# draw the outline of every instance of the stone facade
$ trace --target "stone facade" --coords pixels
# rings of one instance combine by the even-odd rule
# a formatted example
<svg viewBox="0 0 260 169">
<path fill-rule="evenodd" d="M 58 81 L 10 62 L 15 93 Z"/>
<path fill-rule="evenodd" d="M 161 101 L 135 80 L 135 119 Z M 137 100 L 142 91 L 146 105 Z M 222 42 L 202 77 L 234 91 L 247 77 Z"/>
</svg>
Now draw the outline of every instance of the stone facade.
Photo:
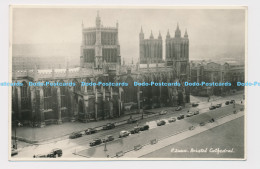
<svg viewBox="0 0 260 169">
<path fill-rule="evenodd" d="M 156 64 L 164 62 L 162 57 L 163 55 L 163 44 L 162 37 L 159 31 L 159 35 L 157 39 L 155 39 L 152 32 L 149 39 L 144 39 L 144 34 L 142 29 L 141 27 L 141 31 L 139 35 L 139 39 L 140 63 L 143 64 L 151 64 L 156 63 Z"/>
<path fill-rule="evenodd" d="M 204 82 L 209 83 L 213 82 L 220 83 L 218 82 L 223 83 L 227 82 L 231 83 L 231 86 L 225 87 L 192 87 L 191 92 L 194 95 L 206 96 L 213 95 L 220 95 L 231 92 L 231 90 L 240 90 L 244 89 L 243 87 L 239 86 L 237 86 L 236 82 L 244 82 L 245 78 L 245 71 L 244 73 L 245 68 L 243 64 L 232 64 L 226 63 L 222 64 L 213 62 L 199 61 L 200 62 L 191 61 L 190 66 L 191 64 L 191 82 L 195 82 L 199 83 Z"/>
<path fill-rule="evenodd" d="M 134 81 L 142 83 L 143 82 L 182 82 L 189 79 L 189 66 L 188 62 L 189 56 L 185 55 L 182 61 L 186 63 L 185 72 L 180 71 L 181 64 L 172 65 L 168 66 L 164 64 L 153 67 L 142 67 L 140 63 L 129 65 L 121 65 L 120 47 L 118 41 L 118 23 L 116 28 L 104 28 L 101 24 L 100 17 L 97 15 L 95 28 L 83 28 L 80 62 L 81 67 L 75 68 L 71 68 L 67 65 L 66 69 L 60 69 L 38 70 L 36 66 L 33 70 L 19 71 L 13 71 L 12 82 L 20 82 L 24 84 L 22 87 L 12 87 L 12 106 L 13 120 L 17 119 L 25 123 L 42 127 L 51 123 L 61 124 L 62 122 L 79 120 L 83 122 L 94 121 L 102 119 L 115 118 L 127 113 L 142 113 L 144 109 L 149 109 L 166 106 L 174 106 L 183 105 L 190 102 L 190 97 L 189 88 L 181 86 L 148 86 L 142 87 L 134 86 Z M 28 86 L 29 82 L 57 82 L 64 83 L 74 82 L 77 86 L 70 87 L 66 86 L 58 87 L 47 86 L 39 87 Z M 125 82 L 129 84 L 128 86 L 113 87 L 111 86 L 81 86 L 81 82 Z M 155 56 L 155 58 L 161 58 L 161 53 Z M 140 59 L 144 56 L 140 55 Z"/>
<path fill-rule="evenodd" d="M 118 39 L 118 29 L 119 25 L 120 24 L 116 23 L 116 27 L 103 27 L 103 25 L 101 25 L 101 19 L 99 15 L 99 13 L 96 18 L 96 26 L 92 28 L 84 28 L 83 22 L 82 25 L 82 42 L 81 47 L 80 66 L 84 68 L 95 68 L 102 69 L 104 65 L 105 66 L 108 66 L 109 69 L 111 69 L 115 70 L 117 66 L 121 64 L 120 47 Z"/>
</svg>

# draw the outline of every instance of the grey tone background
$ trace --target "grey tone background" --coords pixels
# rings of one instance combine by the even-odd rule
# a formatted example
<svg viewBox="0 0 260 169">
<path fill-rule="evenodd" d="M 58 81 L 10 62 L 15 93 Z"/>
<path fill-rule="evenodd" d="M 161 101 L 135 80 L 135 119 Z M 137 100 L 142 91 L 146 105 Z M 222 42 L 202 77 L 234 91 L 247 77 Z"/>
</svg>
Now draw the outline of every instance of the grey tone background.
<svg viewBox="0 0 260 169">
<path fill-rule="evenodd" d="M 7 128 L 8 124 L 8 91 L 6 87 L 0 87 L 2 108 L 2 112 L 0 126 L 2 128 L 1 151 L 0 157 L 2 166 L 8 169 L 15 168 L 27 169 L 34 168 L 42 169 L 51 168 L 75 168 L 82 169 L 87 167 L 100 169 L 109 168 L 160 168 L 163 166 L 171 167 L 194 168 L 200 168 L 205 169 L 210 168 L 214 169 L 225 168 L 233 168 L 242 169 L 247 167 L 253 168 L 259 168 L 259 155 L 260 145 L 259 147 L 260 138 L 257 132 L 259 132 L 259 126 L 255 124 L 259 124 L 260 114 L 258 113 L 258 107 L 259 103 L 258 96 L 260 93 L 260 89 L 256 87 L 248 88 L 248 122 L 247 127 L 248 135 L 247 144 L 248 160 L 243 162 L 231 161 L 181 161 L 163 162 L 159 161 L 153 162 L 149 161 L 145 162 L 106 162 L 90 162 L 86 163 L 82 162 L 79 163 L 75 162 L 70 163 L 66 162 L 59 162 L 55 163 L 51 162 L 8 162 L 8 132 Z M 176 0 L 161 0 L 160 2 L 151 0 L 141 1 L 136 0 L 128 1 L 111 0 L 109 4 L 111 5 L 170 5 L 191 5 L 189 4 L 198 5 L 248 5 L 249 9 L 248 17 L 249 19 L 248 23 L 249 31 L 248 35 L 249 37 L 248 44 L 250 45 L 248 55 L 248 75 L 249 73 L 248 80 L 250 81 L 259 80 L 259 47 L 260 41 L 259 22 L 260 14 L 259 5 L 260 5 L 258 0 L 245 1 L 243 0 L 217 0 L 213 1 L 203 0 L 184 0 L 180 1 Z M 8 6 L 11 2 L 14 4 L 62 4 L 93 4 L 93 1 L 81 0 L 76 1 L 52 0 L 39 1 L 31 0 L 15 0 L 11 1 L 0 1 L 0 25 L 1 23 L 0 32 L 0 44 L 1 64 L 0 68 L 2 73 L 0 77 L 2 81 L 8 81 L 8 59 L 9 23 L 9 11 Z M 106 0 L 95 1 L 95 4 L 108 4 Z"/>
<path fill-rule="evenodd" d="M 80 52 L 79 47 L 82 39 L 81 26 L 82 20 L 85 27 L 94 27 L 97 11 L 99 10 L 101 21 L 105 27 L 108 26 L 115 27 L 117 19 L 119 23 L 119 42 L 121 46 L 121 56 L 125 59 L 126 63 L 131 63 L 132 59 L 137 62 L 139 55 L 139 34 L 142 25 L 145 36 L 145 38 L 149 38 L 152 29 L 154 37 L 157 38 L 160 30 L 163 40 L 163 56 L 165 59 L 165 40 L 168 28 L 173 38 L 178 22 L 183 36 L 186 28 L 190 39 L 190 60 L 207 59 L 215 60 L 217 58 L 226 61 L 237 59 L 244 61 L 245 45 L 245 11 L 242 9 L 177 9 L 126 9 L 114 8 L 110 9 L 101 7 L 93 9 L 89 8 L 52 8 L 35 8 L 13 9 L 13 56 L 17 56 L 21 55 L 46 57 L 51 56 L 66 56 L 79 61 Z"/>
</svg>

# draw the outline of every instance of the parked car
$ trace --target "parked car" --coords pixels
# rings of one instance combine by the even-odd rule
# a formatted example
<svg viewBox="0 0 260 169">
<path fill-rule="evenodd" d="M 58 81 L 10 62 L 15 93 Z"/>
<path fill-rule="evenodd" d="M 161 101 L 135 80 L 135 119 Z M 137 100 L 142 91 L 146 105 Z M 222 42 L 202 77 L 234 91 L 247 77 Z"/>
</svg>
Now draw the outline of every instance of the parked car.
<svg viewBox="0 0 260 169">
<path fill-rule="evenodd" d="M 201 122 L 200 125 L 201 126 L 205 126 L 205 122 Z"/>
<path fill-rule="evenodd" d="M 196 107 L 200 104 L 197 103 L 192 103 L 192 107 Z"/>
<path fill-rule="evenodd" d="M 53 152 L 49 152 L 51 153 L 47 154 L 47 157 L 50 158 L 56 158 L 56 154 L 55 156 Z"/>
<path fill-rule="evenodd" d="M 121 138 L 129 136 L 130 132 L 128 131 L 121 131 L 119 134 L 119 138 Z"/>
<path fill-rule="evenodd" d="M 136 123 L 137 121 L 138 120 L 134 119 L 131 118 L 127 120 L 128 125 L 129 124 Z"/>
<path fill-rule="evenodd" d="M 163 110 L 158 114 L 161 115 L 166 115 L 167 114 L 167 110 Z"/>
<path fill-rule="evenodd" d="M 192 114 L 197 115 L 199 114 L 199 113 L 198 109 L 197 111 L 196 111 Z"/>
<path fill-rule="evenodd" d="M 158 122 L 157 121 L 157 126 L 161 126 L 166 124 L 167 123 L 163 120 L 162 120 Z"/>
<path fill-rule="evenodd" d="M 89 143 L 90 146 L 94 146 L 98 145 L 102 143 L 102 140 L 98 138 L 96 139 L 95 139 Z"/>
<path fill-rule="evenodd" d="M 70 139 L 74 139 L 77 138 L 82 137 L 82 134 L 79 132 L 76 132 L 72 133 L 69 137 Z"/>
<path fill-rule="evenodd" d="M 33 158 L 46 158 L 47 156 L 43 154 L 37 154 L 39 155 L 34 155 Z"/>
<path fill-rule="evenodd" d="M 85 130 L 85 134 L 88 135 L 93 134 L 97 132 L 97 130 L 93 128 L 87 128 L 89 129 Z"/>
<path fill-rule="evenodd" d="M 108 135 L 101 141 L 104 143 L 109 142 L 114 140 L 114 137 L 112 135 Z"/>
<path fill-rule="evenodd" d="M 131 134 L 135 134 L 140 132 L 140 127 L 134 127 L 134 129 L 130 131 Z"/>
<path fill-rule="evenodd" d="M 183 107 L 179 106 L 174 110 L 179 111 L 183 109 L 181 108 Z"/>
<path fill-rule="evenodd" d="M 210 110 L 216 109 L 216 106 L 210 106 L 209 109 Z"/>
<path fill-rule="evenodd" d="M 231 102 L 227 101 L 226 100 L 225 105 L 229 105 L 230 103 Z"/>
<path fill-rule="evenodd" d="M 115 124 L 113 123 L 110 123 L 106 124 L 104 127 L 103 125 L 103 130 L 107 130 L 115 128 Z"/>
<path fill-rule="evenodd" d="M 182 114 L 178 116 L 177 119 L 179 120 L 184 119 L 185 116 Z"/>
<path fill-rule="evenodd" d="M 62 149 L 58 148 L 56 148 L 52 150 L 51 153 L 52 153 L 56 156 L 61 157 L 62 155 Z"/>
<path fill-rule="evenodd" d="M 190 126 L 189 129 L 190 130 L 194 130 L 196 128 L 194 126 Z"/>
<path fill-rule="evenodd" d="M 218 108 L 222 107 L 222 106 L 221 102 L 220 104 L 218 104 L 214 107 Z"/>
<path fill-rule="evenodd" d="M 140 127 L 140 131 L 150 130 L 149 129 L 149 125 L 145 125 Z"/>
<path fill-rule="evenodd" d="M 13 148 L 12 148 L 11 152 L 11 156 L 13 156 L 18 154 L 18 150 Z"/>
<path fill-rule="evenodd" d="M 176 118 L 172 118 L 168 119 L 168 122 L 171 123 L 176 121 Z"/>
<path fill-rule="evenodd" d="M 188 117 L 190 117 L 194 115 L 193 113 L 189 113 L 185 116 Z"/>
<path fill-rule="evenodd" d="M 234 104 L 235 102 L 235 100 L 232 100 L 231 99 L 230 104 Z"/>
<path fill-rule="evenodd" d="M 215 122 L 215 119 L 213 118 L 208 121 L 211 123 Z"/>
</svg>

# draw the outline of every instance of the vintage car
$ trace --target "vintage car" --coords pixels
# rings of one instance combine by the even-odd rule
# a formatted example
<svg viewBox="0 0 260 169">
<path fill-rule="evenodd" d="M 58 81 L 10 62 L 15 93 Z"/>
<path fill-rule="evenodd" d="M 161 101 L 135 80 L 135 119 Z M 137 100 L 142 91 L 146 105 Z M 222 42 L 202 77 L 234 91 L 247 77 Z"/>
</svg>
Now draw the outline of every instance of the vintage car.
<svg viewBox="0 0 260 169">
<path fill-rule="evenodd" d="M 95 139 L 89 143 L 90 146 L 94 146 L 98 145 L 102 143 L 102 140 L 100 139 Z"/>
<path fill-rule="evenodd" d="M 197 111 L 193 112 L 194 115 L 198 115 L 199 113 L 198 109 Z"/>
<path fill-rule="evenodd" d="M 167 123 L 163 120 L 159 120 L 161 121 L 157 122 L 157 126 L 161 126 L 166 124 Z"/>
<path fill-rule="evenodd" d="M 140 127 L 134 127 L 134 129 L 130 131 L 131 134 L 135 134 L 140 132 Z"/>
<path fill-rule="evenodd" d="M 93 134 L 97 132 L 97 130 L 93 128 L 87 128 L 89 129 L 85 130 L 85 134 L 88 135 Z"/>
<path fill-rule="evenodd" d="M 72 133 L 69 137 L 70 139 L 74 139 L 77 138 L 82 137 L 82 134 L 79 132 L 76 132 Z"/>
<path fill-rule="evenodd" d="M 163 110 L 158 114 L 161 115 L 166 115 L 167 114 L 167 110 Z"/>
<path fill-rule="evenodd" d="M 179 120 L 184 119 L 185 116 L 182 114 L 178 116 L 177 119 Z"/>
<path fill-rule="evenodd" d="M 119 134 L 119 138 L 121 138 L 129 136 L 130 132 L 128 131 L 121 131 Z"/>
<path fill-rule="evenodd" d="M 108 135 L 103 139 L 102 140 L 103 143 L 109 142 L 114 140 L 114 137 L 112 135 Z"/>
<path fill-rule="evenodd" d="M 194 113 L 189 113 L 186 115 L 186 117 L 190 117 L 194 115 Z"/>
<path fill-rule="evenodd" d="M 192 107 L 196 107 L 200 104 L 197 103 L 192 103 Z"/>
<path fill-rule="evenodd" d="M 183 107 L 179 106 L 174 110 L 179 111 L 183 109 L 181 108 Z"/>
<path fill-rule="evenodd" d="M 171 123 L 176 121 L 176 118 L 171 117 L 173 118 L 168 119 L 168 122 Z"/>
<path fill-rule="evenodd" d="M 218 104 L 214 107 L 218 108 L 222 107 L 222 106 L 221 102 L 220 104 Z"/>
<path fill-rule="evenodd" d="M 211 106 L 210 105 L 209 110 L 213 110 L 216 109 L 216 106 Z"/>
<path fill-rule="evenodd" d="M 149 125 L 145 125 L 138 128 L 140 128 L 140 132 L 141 131 L 149 130 Z"/>
<path fill-rule="evenodd" d="M 115 128 L 115 124 L 113 123 L 110 123 L 106 124 L 104 127 L 103 125 L 103 130 L 109 130 Z"/>
</svg>

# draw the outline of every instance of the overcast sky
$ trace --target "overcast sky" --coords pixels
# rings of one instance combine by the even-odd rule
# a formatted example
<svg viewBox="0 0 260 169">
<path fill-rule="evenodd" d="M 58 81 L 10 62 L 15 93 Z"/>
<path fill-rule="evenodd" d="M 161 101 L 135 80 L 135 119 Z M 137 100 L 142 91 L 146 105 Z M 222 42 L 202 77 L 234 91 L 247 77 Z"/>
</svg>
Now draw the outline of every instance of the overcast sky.
<svg viewBox="0 0 260 169">
<path fill-rule="evenodd" d="M 125 58 L 126 62 L 130 62 L 133 58 L 135 62 L 139 56 L 139 34 L 141 26 L 147 39 L 150 35 L 152 29 L 154 35 L 157 39 L 160 30 L 164 42 L 168 28 L 170 31 L 170 35 L 173 36 L 178 21 L 183 36 L 186 28 L 188 33 L 190 42 L 190 60 L 207 59 L 217 60 L 231 58 L 235 60 L 243 58 L 245 49 L 245 10 L 241 9 L 140 9 L 125 9 L 79 8 L 19 8 L 13 9 L 13 43 L 15 46 L 13 49 L 13 55 L 46 56 L 64 56 L 79 59 L 80 53 L 80 46 L 82 37 L 81 26 L 82 20 L 85 27 L 94 27 L 98 9 L 100 14 L 101 20 L 104 26 L 116 27 L 116 20 L 119 24 L 119 42 L 121 46 L 121 57 Z M 165 55 L 165 45 L 163 45 L 163 55 Z"/>
</svg>

